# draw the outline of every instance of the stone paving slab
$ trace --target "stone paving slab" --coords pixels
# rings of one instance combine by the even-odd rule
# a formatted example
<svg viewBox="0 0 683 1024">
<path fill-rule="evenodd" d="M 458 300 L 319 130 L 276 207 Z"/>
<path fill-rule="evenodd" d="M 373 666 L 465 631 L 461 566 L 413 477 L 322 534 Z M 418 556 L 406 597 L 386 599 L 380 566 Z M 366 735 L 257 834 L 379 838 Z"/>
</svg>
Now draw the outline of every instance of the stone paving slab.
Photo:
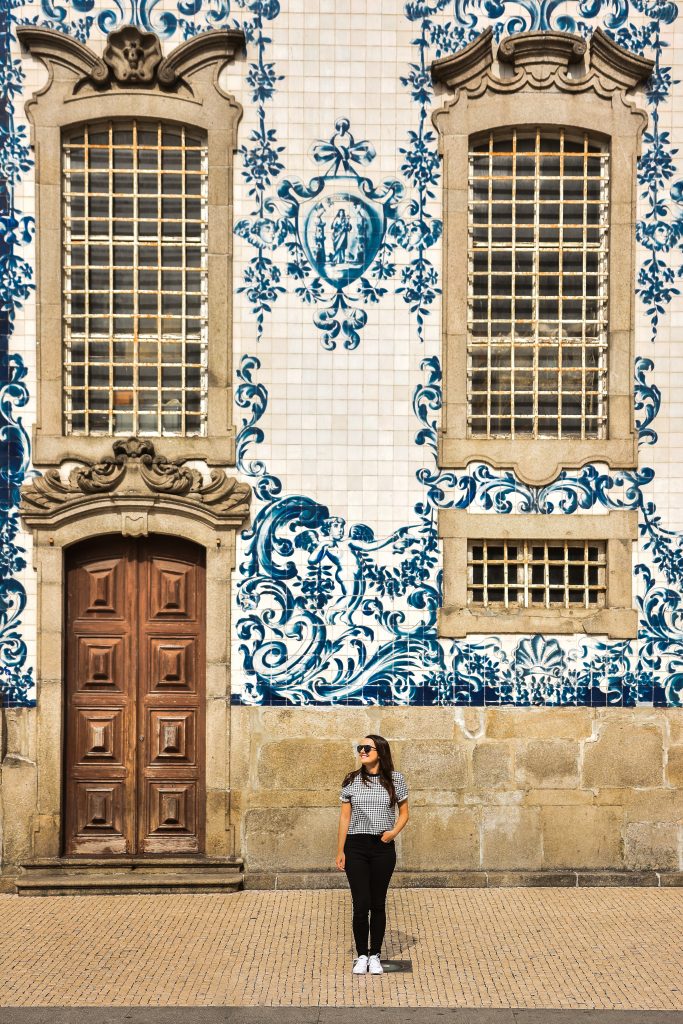
<svg viewBox="0 0 683 1024">
<path fill-rule="evenodd" d="M 553 1024 L 550 1010 L 683 1011 L 683 890 L 634 888 L 403 889 L 389 890 L 387 957 L 412 961 L 412 973 L 392 973 L 380 977 L 351 975 L 352 945 L 349 893 L 341 891 L 282 891 L 205 894 L 31 897 L 0 895 L 0 1007 L 215 1007 L 227 1011 L 237 1007 L 301 1007 L 296 1024 L 336 1024 L 332 1007 L 370 1007 L 389 1024 L 402 1021 L 390 1008 L 433 1008 L 432 1017 L 414 1018 L 420 1024 L 440 1020 L 439 1008 L 538 1010 L 523 1024 Z M 510 1024 L 510 1017 L 475 1014 L 471 1024 Z M 621 1024 L 616 1011 L 608 1020 Z M 590 1015 L 575 1018 L 593 1024 Z"/>
</svg>

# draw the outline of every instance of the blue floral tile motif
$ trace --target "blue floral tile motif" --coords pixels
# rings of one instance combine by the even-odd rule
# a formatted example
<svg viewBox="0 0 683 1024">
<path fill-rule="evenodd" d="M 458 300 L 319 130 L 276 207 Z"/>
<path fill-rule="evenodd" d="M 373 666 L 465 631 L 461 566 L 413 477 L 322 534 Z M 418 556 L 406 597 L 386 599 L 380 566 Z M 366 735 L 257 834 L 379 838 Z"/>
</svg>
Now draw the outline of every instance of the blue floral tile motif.
<svg viewBox="0 0 683 1024">
<path fill-rule="evenodd" d="M 263 462 L 249 458 L 251 445 L 264 439 L 258 424 L 266 409 L 267 395 L 254 378 L 261 365 L 254 356 L 244 356 L 238 370 L 237 404 L 245 411 L 237 445 L 239 470 L 252 476 L 256 496 L 264 502 L 245 537 L 246 551 L 239 568 L 237 603 L 242 613 L 236 625 L 243 667 L 249 681 L 246 690 L 235 700 L 246 703 L 435 703 L 432 687 L 419 681 L 425 667 L 440 662 L 442 652 L 435 633 L 436 609 L 440 598 L 436 532 L 432 507 L 422 505 L 416 522 L 380 539 L 366 523 L 349 524 L 309 497 L 297 495 L 282 496 L 281 481 L 268 472 Z"/>
<path fill-rule="evenodd" d="M 17 311 L 33 289 L 31 268 L 21 255 L 21 246 L 33 237 L 34 219 L 23 216 L 16 208 L 14 198 L 15 185 L 32 165 L 25 128 L 14 123 L 15 101 L 20 94 L 23 76 L 19 61 L 12 60 L 10 51 L 15 7 L 6 0 L 0 6 L 0 64 L 2 79 L 0 94 L 0 181 L 0 286 L 0 705 L 7 707 L 33 705 L 33 673 L 27 662 L 27 648 L 20 631 L 21 617 L 26 605 L 26 591 L 17 576 L 26 566 L 24 549 L 16 543 L 19 526 L 17 507 L 20 487 L 29 466 L 30 442 L 17 411 L 27 404 L 26 368 L 20 356 L 10 352 L 10 340 Z"/>
<path fill-rule="evenodd" d="M 284 146 L 279 145 L 276 129 L 267 125 L 266 104 L 272 100 L 279 82 L 284 78 L 276 70 L 275 63 L 267 59 L 268 47 L 273 41 L 266 31 L 267 22 L 276 20 L 280 13 L 279 0 L 238 0 L 240 7 L 247 12 L 242 24 L 246 39 L 249 56 L 255 50 L 256 59 L 249 62 L 246 81 L 257 115 L 257 127 L 250 131 L 248 141 L 238 148 L 243 164 L 243 176 L 248 185 L 248 195 L 255 204 L 249 214 L 250 230 L 243 236 L 255 250 L 244 273 L 243 284 L 237 290 L 247 296 L 256 320 L 257 338 L 263 334 L 265 316 L 270 312 L 279 295 L 284 292 L 281 269 L 267 253 L 277 243 L 264 228 L 268 221 L 268 195 L 279 175 L 284 169 L 282 158 Z"/>
<path fill-rule="evenodd" d="M 654 698 L 650 677 L 661 669 L 661 653 L 679 650 L 683 667 L 683 629 L 672 630 L 663 619 L 662 601 L 680 605 L 680 589 L 663 595 L 647 568 L 650 599 L 640 599 L 642 651 L 629 641 L 585 641 L 572 648 L 549 636 L 522 637 L 509 655 L 498 638 L 444 643 L 436 637 L 436 614 L 442 591 L 435 515 L 438 507 L 481 508 L 508 515 L 511 511 L 569 515 L 578 509 L 638 509 L 646 518 L 654 512 L 643 496 L 643 487 L 653 479 L 650 468 L 611 476 L 590 465 L 577 473 L 564 472 L 550 485 L 534 488 L 517 481 L 512 474 L 479 465 L 460 475 L 422 468 L 417 475 L 426 488 L 426 498 L 415 506 L 416 520 L 382 540 L 365 524 L 351 524 L 305 496 L 282 496 L 282 483 L 258 460 L 249 460 L 250 446 L 265 439 L 258 423 L 267 408 L 267 394 L 254 378 L 261 365 L 254 356 L 244 356 L 238 371 L 237 403 L 245 412 L 238 442 L 238 467 L 253 478 L 256 496 L 264 502 L 245 537 L 246 557 L 239 567 L 238 605 L 242 613 L 236 625 L 243 667 L 249 681 L 246 690 L 234 699 L 239 703 L 356 703 L 486 705 L 606 705 L 648 703 Z M 433 358 L 422 361 L 426 379 L 415 391 L 414 407 L 420 424 L 416 439 L 436 457 L 437 419 L 441 402 L 439 361 Z M 667 572 L 683 576 L 683 537 L 661 534 L 654 559 Z M 683 678 L 670 671 L 663 704 L 681 704 Z M 657 392 L 646 382 L 647 364 L 638 366 L 645 409 L 658 404 Z M 649 413 L 643 431 L 651 431 Z"/>
</svg>

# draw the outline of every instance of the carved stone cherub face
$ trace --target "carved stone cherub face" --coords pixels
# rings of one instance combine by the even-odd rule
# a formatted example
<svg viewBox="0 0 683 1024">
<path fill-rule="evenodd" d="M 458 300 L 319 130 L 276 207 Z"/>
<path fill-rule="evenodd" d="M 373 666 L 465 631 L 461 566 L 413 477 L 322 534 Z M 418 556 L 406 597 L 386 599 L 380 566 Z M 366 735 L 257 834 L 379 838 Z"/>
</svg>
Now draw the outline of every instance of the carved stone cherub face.
<svg viewBox="0 0 683 1024">
<path fill-rule="evenodd" d="M 141 33 L 137 27 L 130 25 L 109 34 L 103 58 L 116 80 L 121 83 L 152 82 L 157 68 L 162 58 L 159 40 L 153 33 Z"/>
<path fill-rule="evenodd" d="M 124 45 L 122 49 L 123 56 L 128 63 L 131 71 L 137 71 L 143 61 L 145 55 L 144 50 L 137 40 L 131 40 Z"/>
</svg>

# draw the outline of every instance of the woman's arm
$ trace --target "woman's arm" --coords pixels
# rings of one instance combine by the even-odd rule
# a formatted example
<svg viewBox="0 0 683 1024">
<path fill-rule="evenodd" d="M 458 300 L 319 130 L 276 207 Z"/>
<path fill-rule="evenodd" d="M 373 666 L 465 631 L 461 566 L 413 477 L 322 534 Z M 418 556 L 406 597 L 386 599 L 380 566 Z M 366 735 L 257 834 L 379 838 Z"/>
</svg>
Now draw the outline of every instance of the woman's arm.
<svg viewBox="0 0 683 1024">
<path fill-rule="evenodd" d="M 338 835 L 336 865 L 339 870 L 343 872 L 345 865 L 345 861 L 344 846 L 348 832 L 352 810 L 351 802 L 342 802 L 340 812 Z"/>
<path fill-rule="evenodd" d="M 398 835 L 408 822 L 409 818 L 408 800 L 407 798 L 399 803 L 399 814 L 397 820 L 393 829 L 389 831 L 384 832 L 381 837 L 383 842 L 390 842 Z"/>
</svg>

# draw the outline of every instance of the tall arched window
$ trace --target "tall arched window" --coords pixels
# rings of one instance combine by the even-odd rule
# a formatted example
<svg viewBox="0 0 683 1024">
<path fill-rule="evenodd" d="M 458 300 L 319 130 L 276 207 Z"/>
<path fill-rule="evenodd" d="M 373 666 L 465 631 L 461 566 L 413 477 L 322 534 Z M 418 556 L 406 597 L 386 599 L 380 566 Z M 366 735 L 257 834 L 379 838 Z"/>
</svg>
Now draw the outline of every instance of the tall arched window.
<svg viewBox="0 0 683 1024">
<path fill-rule="evenodd" d="M 26 105 L 36 146 L 38 270 L 39 404 L 33 451 L 36 465 L 57 464 L 67 456 L 96 460 L 107 453 L 106 438 L 118 435 L 154 436 L 157 453 L 170 458 L 195 458 L 226 464 L 234 462 L 231 371 L 231 268 L 232 166 L 241 107 L 221 89 L 218 73 L 244 42 L 241 32 L 224 30 L 199 34 L 163 57 L 158 37 L 128 26 L 109 35 L 102 59 L 76 40 L 57 32 L 25 26 L 18 28 L 19 40 L 51 71 L 47 86 Z"/>
<path fill-rule="evenodd" d="M 446 87 L 445 105 L 433 114 L 443 156 L 444 194 L 443 354 L 444 402 L 439 454 L 441 466 L 458 469 L 475 460 L 513 469 L 525 482 L 540 486 L 564 469 L 596 461 L 621 469 L 638 464 L 633 404 L 636 166 L 646 115 L 633 91 L 651 74 L 652 62 L 621 49 L 598 28 L 588 44 L 580 37 L 559 31 L 512 34 L 496 46 L 490 29 L 461 51 L 432 64 L 433 78 Z"/>
</svg>

